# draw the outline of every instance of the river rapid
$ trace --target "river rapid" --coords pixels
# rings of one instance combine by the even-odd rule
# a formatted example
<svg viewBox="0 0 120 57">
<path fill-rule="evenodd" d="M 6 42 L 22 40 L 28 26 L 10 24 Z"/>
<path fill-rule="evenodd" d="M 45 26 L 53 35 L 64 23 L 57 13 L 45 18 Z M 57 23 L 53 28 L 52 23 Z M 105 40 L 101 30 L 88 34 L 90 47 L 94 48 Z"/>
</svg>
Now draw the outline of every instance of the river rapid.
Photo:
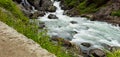
<svg viewBox="0 0 120 57">
<path fill-rule="evenodd" d="M 45 22 L 45 25 L 48 31 L 48 35 L 52 37 L 53 36 L 58 36 L 63 38 L 66 39 L 71 40 L 69 41 L 78 45 L 84 50 L 84 49 L 99 48 L 105 48 L 103 44 L 105 44 L 111 46 L 120 46 L 120 27 L 116 26 L 114 26 L 105 22 L 94 21 L 90 21 L 89 19 L 82 17 L 70 17 L 66 15 L 63 15 L 64 11 L 64 10 L 61 9 L 59 5 L 60 5 L 60 2 L 54 1 L 52 2 L 54 2 L 54 6 L 58 7 L 57 8 L 56 12 L 50 13 L 52 12 L 45 13 L 47 14 L 43 17 L 39 17 L 39 19 L 41 22 Z M 57 16 L 59 18 L 57 19 L 49 19 L 48 16 L 49 14 L 53 14 Z M 83 42 L 90 43 L 92 46 L 88 48 L 84 46 L 81 45 L 81 43 L 85 43 Z M 75 23 L 72 23 L 73 22 Z"/>
</svg>

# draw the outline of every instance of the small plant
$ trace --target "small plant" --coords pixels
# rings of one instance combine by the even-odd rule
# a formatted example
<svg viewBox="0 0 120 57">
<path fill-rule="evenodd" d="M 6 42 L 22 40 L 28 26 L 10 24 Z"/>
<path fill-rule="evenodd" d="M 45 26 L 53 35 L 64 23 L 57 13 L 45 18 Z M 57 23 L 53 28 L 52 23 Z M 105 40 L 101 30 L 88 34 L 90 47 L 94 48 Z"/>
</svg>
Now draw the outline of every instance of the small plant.
<svg viewBox="0 0 120 57">
<path fill-rule="evenodd" d="M 117 50 L 112 52 L 108 51 L 107 52 L 107 57 L 120 57 L 120 50 Z"/>
</svg>

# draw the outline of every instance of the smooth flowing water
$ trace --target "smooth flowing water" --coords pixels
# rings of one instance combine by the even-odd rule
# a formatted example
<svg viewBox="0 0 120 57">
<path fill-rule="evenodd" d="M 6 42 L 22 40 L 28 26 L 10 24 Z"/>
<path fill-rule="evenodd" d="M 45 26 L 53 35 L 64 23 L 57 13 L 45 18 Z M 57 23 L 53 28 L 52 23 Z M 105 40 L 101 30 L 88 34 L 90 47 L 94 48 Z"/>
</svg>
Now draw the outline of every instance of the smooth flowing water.
<svg viewBox="0 0 120 57">
<path fill-rule="evenodd" d="M 81 45 L 80 44 L 84 42 L 91 43 L 92 45 L 92 49 L 93 47 L 96 48 L 103 48 L 102 44 L 106 44 L 112 46 L 120 46 L 120 27 L 116 26 L 114 26 L 105 22 L 91 21 L 85 18 L 81 17 L 71 17 L 64 15 L 63 14 L 64 11 L 61 9 L 59 5 L 60 5 L 60 2 L 55 1 L 54 4 L 54 6 L 58 7 L 57 8 L 56 12 L 52 13 L 48 12 L 44 17 L 39 17 L 39 20 L 43 22 L 45 22 L 45 24 L 48 30 L 48 35 L 53 36 L 57 36 L 67 39 L 71 39 L 71 42 L 75 43 L 79 45 L 81 46 L 79 47 L 85 47 Z M 54 14 L 60 19 L 48 19 L 48 15 L 50 14 Z M 76 23 L 71 23 L 71 21 L 78 22 Z"/>
</svg>

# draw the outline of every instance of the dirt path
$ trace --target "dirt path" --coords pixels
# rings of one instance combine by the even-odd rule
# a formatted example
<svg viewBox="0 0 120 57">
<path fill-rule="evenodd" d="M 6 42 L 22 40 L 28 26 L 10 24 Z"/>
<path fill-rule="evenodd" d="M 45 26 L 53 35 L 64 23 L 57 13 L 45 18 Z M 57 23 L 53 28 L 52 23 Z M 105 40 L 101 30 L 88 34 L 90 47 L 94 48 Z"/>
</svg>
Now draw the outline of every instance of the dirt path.
<svg viewBox="0 0 120 57">
<path fill-rule="evenodd" d="M 23 35 L 19 33 L 12 28 L 11 28 L 2 22 L 0 20 L 0 57 L 54 57 L 56 56 L 50 53 L 44 49 L 42 48 L 37 44 L 33 41 L 29 39 Z"/>
</svg>

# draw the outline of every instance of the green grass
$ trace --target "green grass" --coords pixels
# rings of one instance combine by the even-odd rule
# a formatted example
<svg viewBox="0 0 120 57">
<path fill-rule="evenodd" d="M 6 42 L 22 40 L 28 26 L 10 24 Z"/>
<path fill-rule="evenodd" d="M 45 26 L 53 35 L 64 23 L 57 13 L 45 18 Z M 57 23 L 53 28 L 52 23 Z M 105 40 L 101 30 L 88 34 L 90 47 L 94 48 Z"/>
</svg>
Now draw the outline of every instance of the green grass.
<svg viewBox="0 0 120 57">
<path fill-rule="evenodd" d="M 24 15 L 19 9 L 16 5 L 16 4 L 11 1 L 13 0 L 0 0 L 0 21 L 1 21 L 7 24 L 15 29 L 19 32 L 23 34 L 29 38 L 33 40 L 39 44 L 42 45 L 40 46 L 46 49 L 50 52 L 54 54 L 58 57 L 75 57 L 71 55 L 73 54 L 69 54 L 65 53 L 66 52 L 62 50 L 60 45 L 53 45 L 53 43 L 49 40 L 49 36 L 46 35 L 46 30 L 40 29 L 43 31 L 39 33 L 38 32 L 38 28 L 34 22 L 30 23 L 28 18 L 24 16 Z M 35 21 L 34 19 L 33 21 Z"/>
<path fill-rule="evenodd" d="M 111 14 L 111 16 L 116 16 L 120 17 L 120 10 L 116 10 L 118 11 L 113 11 Z"/>
<path fill-rule="evenodd" d="M 111 52 L 107 51 L 107 57 L 120 57 L 120 50 L 116 50 L 118 51 Z"/>
</svg>

